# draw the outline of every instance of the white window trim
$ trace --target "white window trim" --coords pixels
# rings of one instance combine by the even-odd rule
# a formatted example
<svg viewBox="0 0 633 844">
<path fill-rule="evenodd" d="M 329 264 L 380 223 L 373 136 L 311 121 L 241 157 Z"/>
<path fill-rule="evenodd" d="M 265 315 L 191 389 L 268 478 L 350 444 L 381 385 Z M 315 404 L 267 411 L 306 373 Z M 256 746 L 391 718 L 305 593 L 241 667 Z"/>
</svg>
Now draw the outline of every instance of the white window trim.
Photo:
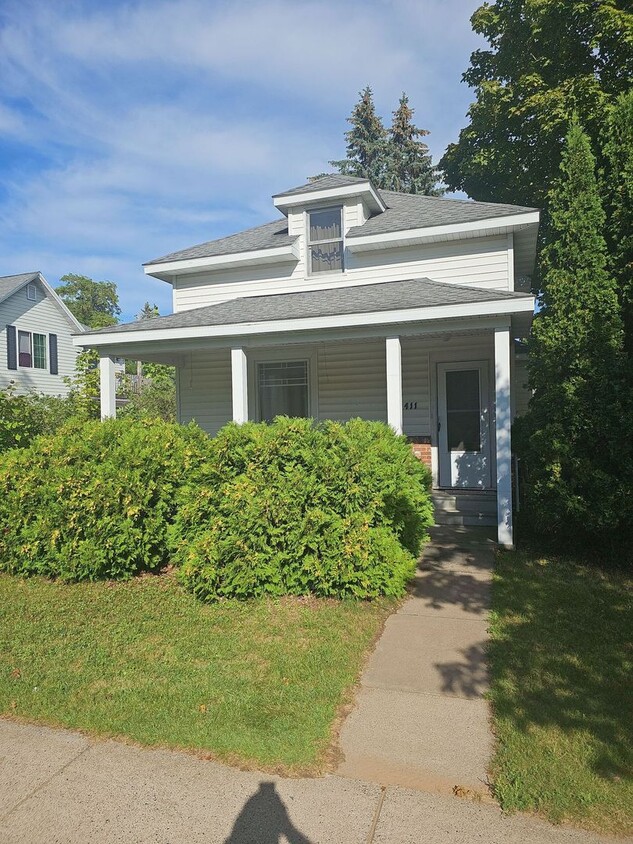
<svg viewBox="0 0 633 844">
<path fill-rule="evenodd" d="M 248 365 L 249 419 L 260 421 L 260 412 L 258 374 L 259 363 L 291 362 L 306 361 L 308 365 L 308 417 L 318 421 L 318 383 L 317 350 L 313 348 L 296 346 L 285 349 L 271 350 L 260 350 L 254 355 L 247 353 Z"/>
<path fill-rule="evenodd" d="M 26 296 L 29 301 L 37 301 L 37 288 L 35 283 L 31 282 L 26 285 Z"/>
<path fill-rule="evenodd" d="M 29 371 L 46 372 L 50 373 L 49 348 L 49 333 L 20 328 L 16 325 L 17 365 L 18 369 Z M 20 333 L 30 335 L 30 346 L 31 366 L 25 366 L 20 363 L 19 337 Z M 34 335 L 44 336 L 45 367 L 35 367 L 34 340 L 33 342 Z"/>
<path fill-rule="evenodd" d="M 339 277 L 345 273 L 346 269 L 345 250 L 346 250 L 345 235 L 345 218 L 346 206 L 339 201 L 304 210 L 304 225 L 306 248 L 306 273 L 308 276 L 321 277 L 328 277 L 332 276 Z M 328 210 L 340 208 L 341 216 L 341 237 L 337 239 L 318 241 L 313 244 L 310 239 L 310 213 Z M 340 270 L 330 270 L 313 272 L 312 268 L 311 251 L 311 246 L 326 243 L 337 243 L 340 241 L 342 245 L 342 266 Z"/>
</svg>

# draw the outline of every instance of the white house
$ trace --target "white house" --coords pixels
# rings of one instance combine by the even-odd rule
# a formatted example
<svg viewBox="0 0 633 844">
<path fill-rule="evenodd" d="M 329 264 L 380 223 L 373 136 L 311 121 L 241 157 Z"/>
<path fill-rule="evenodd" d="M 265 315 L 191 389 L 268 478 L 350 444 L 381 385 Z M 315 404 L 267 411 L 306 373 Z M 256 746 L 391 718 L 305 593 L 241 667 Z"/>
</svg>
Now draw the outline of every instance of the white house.
<svg viewBox="0 0 633 844">
<path fill-rule="evenodd" d="M 173 285 L 173 315 L 85 333 L 74 341 L 100 350 L 103 416 L 115 414 L 113 358 L 117 356 L 172 363 L 178 368 L 178 415 L 183 423 L 193 419 L 212 434 L 228 421 L 267 420 L 279 414 L 343 420 L 355 417 L 385 421 L 411 439 L 417 454 L 431 466 L 439 505 L 456 517 L 497 524 L 500 544 L 512 545 L 511 421 L 516 409 L 525 403 L 514 377 L 514 338 L 527 336 L 535 305 L 528 286 L 535 258 L 539 214 L 531 208 L 378 191 L 368 180 L 330 174 L 272 197 L 282 216 L 272 222 L 149 261 L 144 272 Z"/>
<path fill-rule="evenodd" d="M 79 350 L 70 335 L 83 330 L 82 326 L 39 272 L 0 277 L 0 348 L 5 351 L 0 356 L 0 389 L 5 389 L 12 381 L 18 393 L 34 391 L 50 395 L 65 395 L 69 389 L 63 378 L 74 375 L 77 354 Z"/>
</svg>

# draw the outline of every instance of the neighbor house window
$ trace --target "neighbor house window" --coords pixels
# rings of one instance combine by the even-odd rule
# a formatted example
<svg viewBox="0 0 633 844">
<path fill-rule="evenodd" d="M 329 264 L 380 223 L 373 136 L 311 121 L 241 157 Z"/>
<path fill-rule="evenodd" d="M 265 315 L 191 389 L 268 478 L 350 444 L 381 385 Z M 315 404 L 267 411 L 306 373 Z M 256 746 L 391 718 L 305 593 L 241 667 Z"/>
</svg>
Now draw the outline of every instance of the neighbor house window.
<svg viewBox="0 0 633 844">
<path fill-rule="evenodd" d="M 46 354 L 46 335 L 22 331 L 18 331 L 18 362 L 20 367 L 47 369 Z"/>
<path fill-rule="evenodd" d="M 46 335 L 35 333 L 33 336 L 33 364 L 34 368 L 43 369 L 47 369 L 46 350 Z"/>
<path fill-rule="evenodd" d="M 342 208 L 338 207 L 312 211 L 308 212 L 308 247 L 311 273 L 342 270 L 343 266 Z"/>
<path fill-rule="evenodd" d="M 308 361 L 284 361 L 259 363 L 257 373 L 259 408 L 259 414 L 260 420 L 270 422 L 277 416 L 284 415 L 294 417 L 307 417 L 309 413 L 308 386 Z"/>
<path fill-rule="evenodd" d="M 26 288 L 27 299 L 32 301 L 36 301 L 36 285 L 32 283 L 29 283 Z"/>
</svg>

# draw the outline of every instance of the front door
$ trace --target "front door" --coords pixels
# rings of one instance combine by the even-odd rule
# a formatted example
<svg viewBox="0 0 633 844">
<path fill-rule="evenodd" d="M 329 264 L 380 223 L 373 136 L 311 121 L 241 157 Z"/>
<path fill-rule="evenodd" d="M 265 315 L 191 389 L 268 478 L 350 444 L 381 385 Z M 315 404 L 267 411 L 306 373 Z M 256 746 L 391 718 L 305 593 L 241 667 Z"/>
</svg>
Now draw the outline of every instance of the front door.
<svg viewBox="0 0 633 844">
<path fill-rule="evenodd" d="M 489 403 L 488 376 L 488 361 L 448 363 L 438 364 L 438 409 L 440 486 L 445 487 L 484 489 L 491 487 Z"/>
</svg>

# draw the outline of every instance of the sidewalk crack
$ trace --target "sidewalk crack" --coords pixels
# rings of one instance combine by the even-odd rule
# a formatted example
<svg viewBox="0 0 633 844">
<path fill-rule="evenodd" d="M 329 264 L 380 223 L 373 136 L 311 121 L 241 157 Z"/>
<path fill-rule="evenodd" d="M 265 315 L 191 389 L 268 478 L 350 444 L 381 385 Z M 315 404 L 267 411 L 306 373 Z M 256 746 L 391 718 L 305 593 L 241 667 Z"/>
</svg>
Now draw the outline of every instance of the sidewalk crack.
<svg viewBox="0 0 633 844">
<path fill-rule="evenodd" d="M 381 792 L 372 822 L 366 844 L 372 844 L 380 817 L 381 812 L 386 794 L 387 788 L 386 786 L 381 786 Z"/>
<path fill-rule="evenodd" d="M 67 762 L 58 770 L 53 773 L 45 780 L 38 785 L 9 809 L 7 812 L 0 816 L 0 823 L 4 823 L 8 819 L 10 815 L 31 798 L 39 791 L 50 783 L 54 779 L 61 774 L 72 764 L 91 748 L 90 743 Z"/>
</svg>

